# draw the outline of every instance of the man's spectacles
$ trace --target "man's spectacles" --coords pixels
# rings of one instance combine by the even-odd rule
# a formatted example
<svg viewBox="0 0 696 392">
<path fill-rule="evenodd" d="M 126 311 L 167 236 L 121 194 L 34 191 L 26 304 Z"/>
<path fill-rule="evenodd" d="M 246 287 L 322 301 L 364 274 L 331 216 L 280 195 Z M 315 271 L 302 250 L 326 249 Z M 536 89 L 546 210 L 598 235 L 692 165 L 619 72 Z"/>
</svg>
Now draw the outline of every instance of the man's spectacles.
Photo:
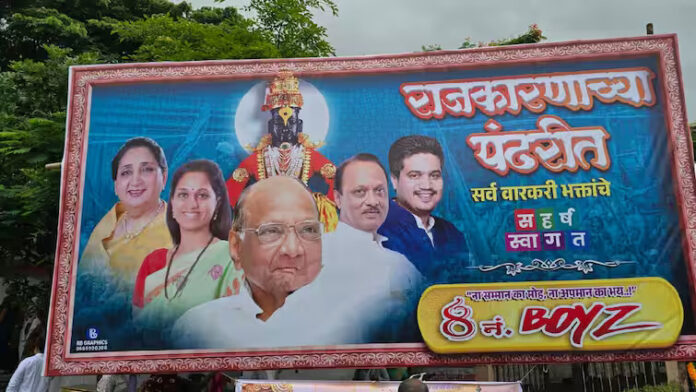
<svg viewBox="0 0 696 392">
<path fill-rule="evenodd" d="M 267 244 L 273 243 L 285 238 L 288 232 L 289 228 L 293 228 L 298 237 L 299 238 L 306 241 L 316 241 L 321 238 L 322 230 L 322 224 L 316 220 L 307 220 L 290 225 L 282 223 L 267 223 L 259 225 L 257 228 L 243 228 L 239 230 L 242 234 L 247 231 L 255 232 L 258 237 L 260 243 Z"/>
</svg>

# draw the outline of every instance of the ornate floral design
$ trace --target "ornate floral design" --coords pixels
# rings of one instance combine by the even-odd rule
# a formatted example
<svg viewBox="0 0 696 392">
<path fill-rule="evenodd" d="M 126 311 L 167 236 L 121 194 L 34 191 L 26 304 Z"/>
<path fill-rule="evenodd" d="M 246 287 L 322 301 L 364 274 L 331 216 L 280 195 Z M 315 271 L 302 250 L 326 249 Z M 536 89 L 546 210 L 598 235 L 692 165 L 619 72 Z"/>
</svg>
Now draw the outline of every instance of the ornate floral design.
<svg viewBox="0 0 696 392">
<path fill-rule="evenodd" d="M 490 266 L 477 266 L 478 270 L 482 272 L 489 272 L 497 270 L 505 267 L 506 275 L 515 276 L 526 271 L 547 271 L 570 270 L 576 270 L 585 274 L 590 273 L 594 271 L 594 265 L 610 268 L 614 268 L 624 264 L 631 264 L 635 261 L 607 261 L 605 262 L 593 260 L 576 260 L 572 263 L 567 263 L 565 259 L 561 258 L 549 259 L 544 260 L 538 259 L 533 259 L 530 264 L 526 265 L 521 262 L 508 262 Z"/>
<path fill-rule="evenodd" d="M 337 169 L 336 169 L 335 165 L 334 165 L 330 163 L 327 163 L 322 166 L 320 170 L 320 174 L 324 177 L 328 179 L 333 179 L 335 175 Z"/>
<path fill-rule="evenodd" d="M 248 171 L 244 168 L 238 168 L 233 171 L 232 178 L 237 182 L 241 182 L 245 180 L 249 177 L 249 175 Z"/>
<path fill-rule="evenodd" d="M 556 363 L 603 362 L 674 360 L 678 361 L 691 360 L 696 354 L 696 344 L 678 344 L 666 350 L 645 350 L 610 352 L 515 353 L 449 355 L 440 355 L 428 351 L 424 347 L 418 350 L 386 352 L 337 352 L 294 354 L 277 354 L 250 356 L 246 355 L 223 357 L 213 357 L 123 360 L 61 361 L 59 367 L 52 370 L 65 374 L 146 373 L 163 372 L 210 371 L 226 369 L 247 370 L 265 368 L 273 369 L 290 368 L 298 368 L 363 367 L 368 365 L 378 367 L 417 366 L 465 366 L 486 363 L 490 364 L 513 363 Z"/>
<path fill-rule="evenodd" d="M 72 290 L 75 286 L 73 270 L 77 265 L 77 256 L 81 202 L 80 186 L 84 172 L 83 165 L 88 134 L 87 125 L 91 90 L 99 85 L 119 83 L 169 81 L 185 79 L 230 80 L 255 77 L 271 77 L 281 70 L 289 70 L 300 76 L 352 73 L 375 73 L 399 71 L 468 68 L 493 64 L 497 66 L 559 60 L 580 60 L 614 58 L 619 55 L 654 56 L 659 59 L 661 87 L 673 156 L 673 164 L 687 245 L 687 255 L 691 277 L 696 275 L 696 188 L 688 127 L 685 118 L 684 101 L 675 35 L 662 35 L 627 39 L 572 42 L 486 48 L 444 52 L 349 58 L 303 59 L 248 61 L 208 61 L 193 63 L 127 64 L 72 67 L 71 72 L 67 135 L 63 165 L 59 228 L 52 296 L 47 368 L 48 375 L 204 371 L 235 369 L 334 367 L 439 366 L 457 366 L 487 363 L 526 363 L 664 360 L 692 360 L 696 358 L 696 341 L 682 340 L 669 349 L 615 352 L 515 353 L 452 355 L 438 355 L 430 352 L 422 345 L 394 345 L 389 348 L 337 348 L 327 351 L 260 353 L 209 353 L 168 355 L 164 353 L 152 355 L 108 353 L 109 357 L 68 356 Z"/>
</svg>

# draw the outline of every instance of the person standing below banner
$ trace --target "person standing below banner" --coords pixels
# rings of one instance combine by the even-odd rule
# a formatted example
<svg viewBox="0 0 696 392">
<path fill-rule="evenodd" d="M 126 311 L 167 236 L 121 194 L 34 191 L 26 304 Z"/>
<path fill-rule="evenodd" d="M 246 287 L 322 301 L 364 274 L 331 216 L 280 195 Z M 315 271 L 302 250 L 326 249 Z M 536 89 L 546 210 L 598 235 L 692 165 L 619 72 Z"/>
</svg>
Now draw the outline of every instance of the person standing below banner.
<svg viewBox="0 0 696 392">
<path fill-rule="evenodd" d="M 48 391 L 48 385 L 49 379 L 42 375 L 43 371 L 44 357 L 43 351 L 45 344 L 45 336 L 43 330 L 35 328 L 27 340 L 27 346 L 32 350 L 33 355 L 24 359 L 19 365 L 10 380 L 6 390 L 8 392 L 39 392 Z"/>
<path fill-rule="evenodd" d="M 469 255 L 465 237 L 453 224 L 431 214 L 442 199 L 444 185 L 443 170 L 444 157 L 442 147 L 436 139 L 420 135 L 412 135 L 398 138 L 390 148 L 388 155 L 391 181 L 397 197 L 389 202 L 389 212 L 383 225 L 379 228 L 378 233 L 388 238 L 383 244 L 387 248 L 405 255 L 425 277 L 437 279 L 440 274 L 438 261 L 454 261 L 461 266 L 462 259 L 468 265 Z"/>
<path fill-rule="evenodd" d="M 419 379 L 415 378 L 410 378 L 405 380 L 400 383 L 398 388 L 398 392 L 429 392 L 428 386 L 424 382 Z"/>
</svg>

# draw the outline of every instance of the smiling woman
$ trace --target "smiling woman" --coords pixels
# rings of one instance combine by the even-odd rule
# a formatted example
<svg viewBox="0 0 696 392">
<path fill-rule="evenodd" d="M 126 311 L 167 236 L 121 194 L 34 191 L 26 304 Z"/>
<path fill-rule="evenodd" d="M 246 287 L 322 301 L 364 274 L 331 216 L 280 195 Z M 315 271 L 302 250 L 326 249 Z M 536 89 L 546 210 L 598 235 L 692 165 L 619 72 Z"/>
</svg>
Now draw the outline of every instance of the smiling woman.
<svg viewBox="0 0 696 392">
<path fill-rule="evenodd" d="M 167 161 L 161 148 L 153 139 L 138 137 L 129 140 L 120 148 L 112 161 L 112 178 L 114 182 L 114 190 L 119 200 L 100 221 L 91 234 L 82 256 L 80 264 L 83 271 L 112 275 L 125 284 L 132 284 L 143 258 L 154 249 L 171 246 L 171 239 L 165 223 L 166 204 L 159 198 L 167 179 Z"/>
<path fill-rule="evenodd" d="M 155 250 L 144 259 L 137 276 L 133 296 L 133 302 L 137 322 L 152 328 L 164 327 L 193 306 L 221 297 L 238 293 L 243 272 L 235 267 L 230 257 L 227 239 L 231 224 L 231 212 L 227 193 L 221 171 L 217 164 L 208 160 L 195 160 L 182 165 L 174 174 L 172 181 L 166 221 L 174 246 Z"/>
</svg>

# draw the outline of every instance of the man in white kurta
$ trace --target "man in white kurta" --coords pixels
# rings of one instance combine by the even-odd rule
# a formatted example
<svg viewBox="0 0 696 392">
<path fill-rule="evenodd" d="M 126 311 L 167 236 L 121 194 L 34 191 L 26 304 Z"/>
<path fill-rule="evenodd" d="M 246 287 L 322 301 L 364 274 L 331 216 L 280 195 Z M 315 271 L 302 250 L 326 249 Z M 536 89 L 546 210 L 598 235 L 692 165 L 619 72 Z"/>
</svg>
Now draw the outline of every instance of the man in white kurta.
<svg viewBox="0 0 696 392">
<path fill-rule="evenodd" d="M 376 156 L 369 154 L 358 154 L 343 162 L 339 167 L 336 174 L 334 197 L 339 208 L 339 223 L 335 231 L 324 236 L 323 262 L 326 269 L 333 271 L 346 282 L 354 282 L 354 294 L 360 296 L 364 316 L 370 316 L 372 342 L 404 342 L 416 337 L 417 329 L 413 315 L 423 278 L 411 262 L 401 254 L 384 248 L 381 243 L 388 239 L 376 233 L 386 219 L 389 207 L 387 175 L 385 169 Z"/>
<path fill-rule="evenodd" d="M 396 337 L 419 291 L 422 277 L 412 264 L 402 255 L 381 247 L 384 238 L 375 233 L 386 217 L 388 206 L 386 173 L 375 156 L 361 153 L 343 163 L 337 172 L 337 189 L 335 195 L 340 210 L 339 223 L 335 232 L 322 236 L 322 268 L 314 280 L 287 295 L 282 306 L 275 310 L 270 317 L 262 318 L 263 309 L 255 299 L 250 284 L 237 296 L 223 298 L 200 305 L 190 310 L 176 322 L 172 334 L 172 339 L 179 348 L 237 348 L 241 349 L 298 347 L 374 343 L 386 341 L 399 341 Z M 257 268 L 252 265 L 247 273 Z M 417 330 L 414 324 L 410 329 Z"/>
<path fill-rule="evenodd" d="M 377 234 L 363 231 L 355 228 L 340 220 L 335 231 L 323 236 L 323 257 L 324 269 L 331 272 L 344 283 L 338 280 L 335 284 L 345 284 L 349 282 L 354 288 L 355 294 L 374 301 L 389 298 L 393 300 L 402 299 L 407 295 L 418 289 L 418 285 L 422 282 L 422 277 L 416 268 L 401 254 L 382 247 L 382 243 L 386 238 Z"/>
<path fill-rule="evenodd" d="M 379 334 L 380 326 L 391 318 L 400 318 L 419 282 L 419 275 L 411 263 L 398 253 L 382 248 L 363 233 L 343 223 L 339 223 L 337 231 L 323 237 L 323 257 L 326 261 L 320 273 L 313 282 L 288 295 L 283 306 L 276 310 L 271 317 L 264 321 L 256 317 L 263 310 L 254 302 L 247 284 L 238 295 L 221 298 L 198 306 L 188 311 L 176 322 L 172 331 L 173 340 L 178 348 L 229 349 L 280 348 L 374 343 Z"/>
<path fill-rule="evenodd" d="M 358 297 L 350 296 L 350 290 L 329 276 L 329 271 L 323 269 L 315 281 L 287 296 L 284 305 L 264 321 L 255 317 L 263 311 L 254 301 L 247 286 L 238 295 L 221 298 L 198 306 L 188 311 L 176 322 L 171 332 L 177 348 L 230 349 L 283 348 L 369 343 L 371 325 L 368 318 L 361 321 L 360 316 L 363 310 Z"/>
<path fill-rule="evenodd" d="M 369 316 L 364 321 L 358 317 L 363 296 L 355 295 L 357 285 L 353 282 L 342 283 L 343 278 L 331 268 L 321 268 L 322 244 L 320 227 L 306 226 L 307 222 L 318 222 L 318 213 L 310 192 L 296 180 L 286 177 L 273 177 L 254 184 L 241 196 L 230 237 L 230 253 L 237 266 L 244 269 L 246 282 L 240 294 L 205 303 L 188 311 L 176 322 L 171 335 L 173 343 L 180 348 L 254 348 L 361 343 L 368 340 L 368 334 L 363 331 L 369 324 Z M 268 241 L 269 232 L 276 240 Z"/>
</svg>

